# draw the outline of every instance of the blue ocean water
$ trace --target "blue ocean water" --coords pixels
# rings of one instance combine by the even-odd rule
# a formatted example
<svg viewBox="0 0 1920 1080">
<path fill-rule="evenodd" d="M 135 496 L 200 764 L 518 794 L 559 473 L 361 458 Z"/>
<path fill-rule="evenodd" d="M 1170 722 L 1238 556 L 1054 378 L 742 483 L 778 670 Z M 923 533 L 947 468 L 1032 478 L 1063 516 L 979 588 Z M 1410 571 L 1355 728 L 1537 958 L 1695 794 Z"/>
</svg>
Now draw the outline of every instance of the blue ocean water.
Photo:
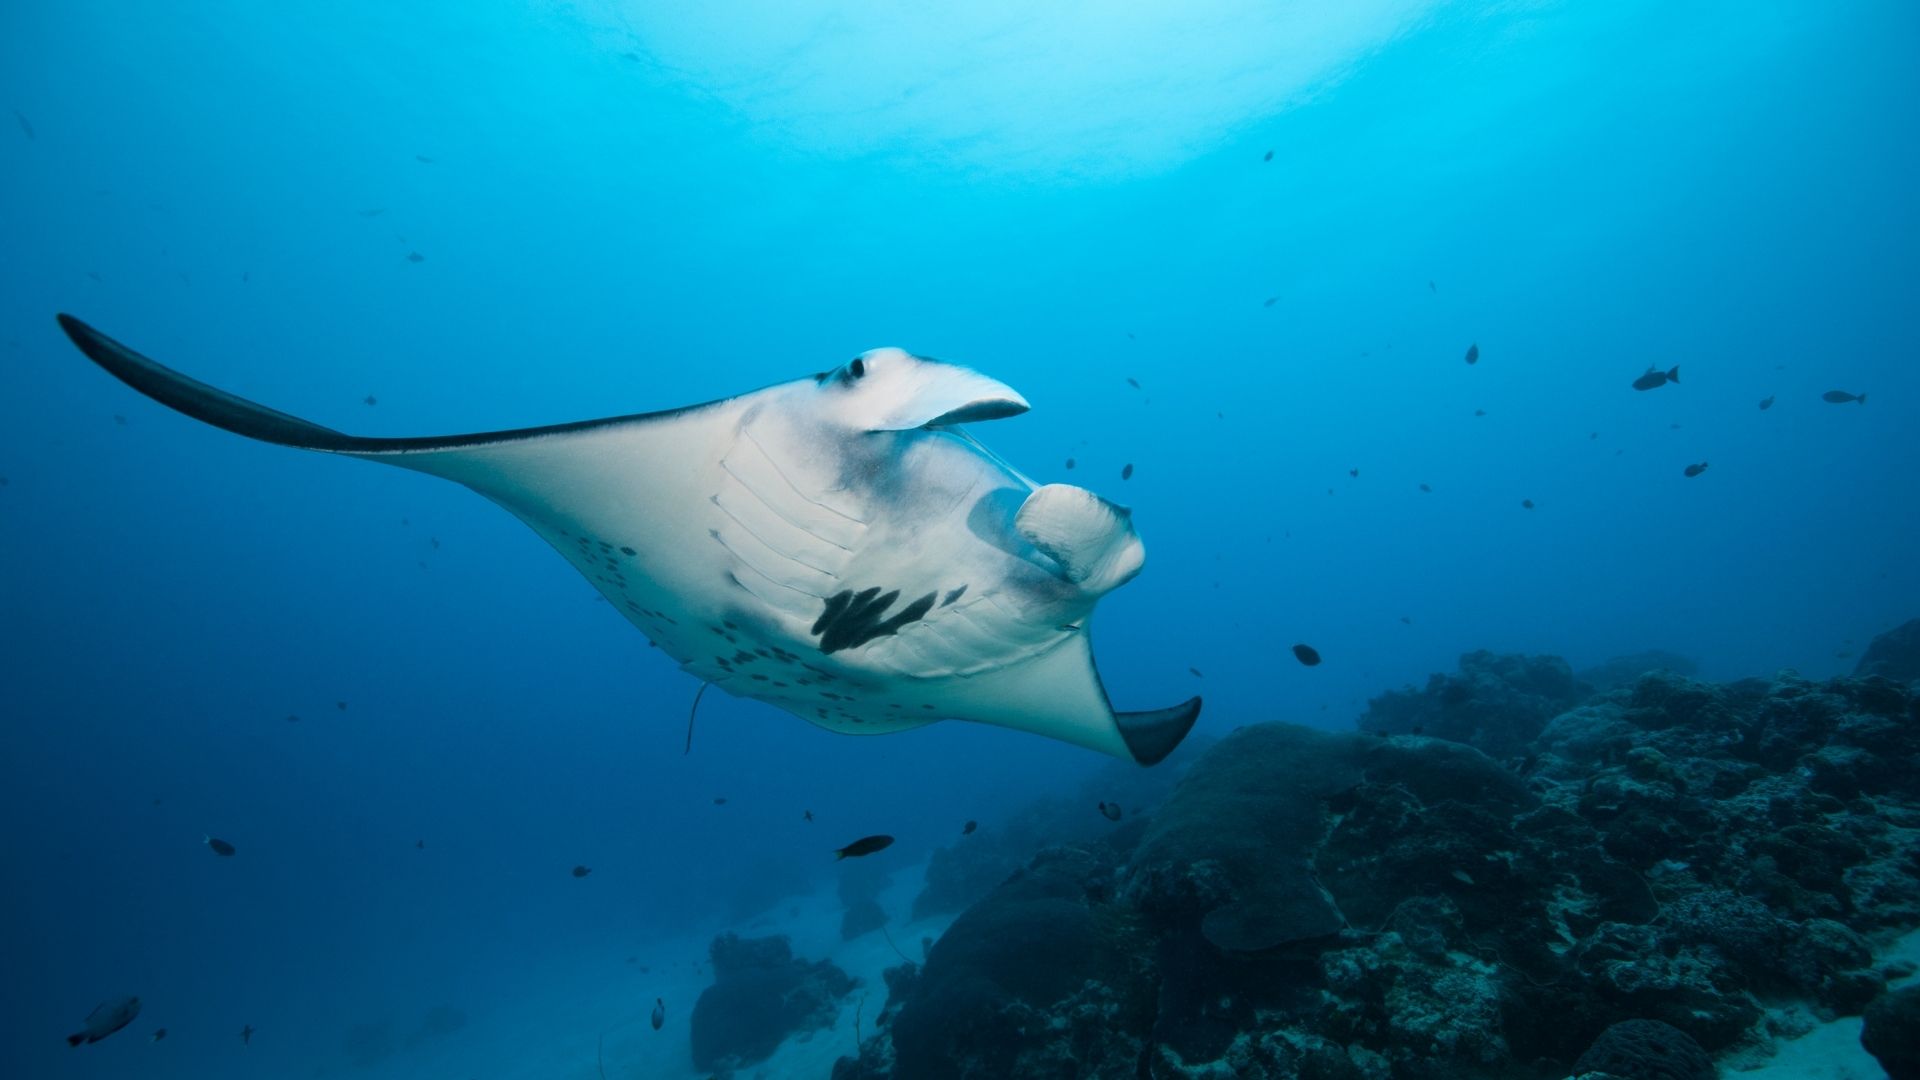
<svg viewBox="0 0 1920 1080">
<path fill-rule="evenodd" d="M 1920 10 L 1903 3 L 1193 5 L 976 5 L 950 12 L 845 4 L 127 4 L 11 4 L 0 17 L 0 477 L 0 541 L 1 1075 L 26 1077 L 595 1076 L 594 1035 L 668 997 L 679 1041 L 708 937 L 782 912 L 835 881 L 834 847 L 883 832 L 902 881 L 969 818 L 987 828 L 1110 767 L 1100 755 L 1023 733 L 950 722 L 883 738 L 844 738 L 749 700 L 710 693 L 683 755 L 693 680 L 656 652 L 525 526 L 454 484 L 238 439 L 157 407 L 88 364 L 53 321 L 67 311 L 194 377 L 345 432 L 401 436 L 501 429 L 674 407 L 807 375 L 884 344 L 969 365 L 1020 390 L 1033 411 L 971 430 L 1035 480 L 1079 483 L 1130 507 L 1149 553 L 1145 573 L 1100 604 L 1094 650 L 1116 706 L 1147 710 L 1204 694 L 1198 738 L 1273 719 L 1345 731 L 1375 695 L 1448 669 L 1469 649 L 1561 654 L 1577 667 L 1653 646 L 1696 658 L 1704 679 L 1848 673 L 1872 636 L 1920 612 L 1914 433 L 1920 426 L 1915 104 Z M 62 1045 L 97 1002 L 137 993 L 142 1019 L 98 1046 Z M 1636 392 L 1637 375 L 1679 366 L 1679 383 Z"/>
</svg>

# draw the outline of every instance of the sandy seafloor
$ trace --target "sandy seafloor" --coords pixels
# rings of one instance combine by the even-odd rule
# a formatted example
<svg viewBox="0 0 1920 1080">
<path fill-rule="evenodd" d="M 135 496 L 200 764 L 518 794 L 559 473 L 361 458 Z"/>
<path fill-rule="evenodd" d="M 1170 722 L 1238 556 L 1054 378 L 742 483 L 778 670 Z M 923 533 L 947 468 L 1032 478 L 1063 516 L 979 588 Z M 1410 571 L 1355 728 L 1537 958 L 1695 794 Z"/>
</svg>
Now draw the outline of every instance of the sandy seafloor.
<svg viewBox="0 0 1920 1080">
<path fill-rule="evenodd" d="M 707 952 L 714 936 L 730 930 L 745 937 L 787 934 L 796 957 L 809 961 L 828 959 L 860 981 L 831 1026 L 787 1040 L 770 1059 L 736 1071 L 737 1080 L 829 1077 L 836 1058 L 855 1054 L 854 1016 L 858 1008 L 866 1035 L 888 997 L 882 971 L 903 961 L 879 930 L 845 942 L 838 933 L 844 908 L 830 879 L 813 894 L 787 898 L 744 925 L 714 924 L 682 937 L 661 939 L 631 951 L 612 943 L 603 951 L 543 957 L 537 966 L 522 973 L 502 972 L 498 992 L 460 1002 L 468 1021 L 461 1030 L 402 1050 L 373 1066 L 354 1065 L 344 1050 L 328 1050 L 295 1076 L 389 1080 L 601 1080 L 704 1078 L 691 1061 L 690 1022 L 694 1003 L 713 980 Z M 922 958 L 922 939 L 937 939 L 954 919 L 955 913 L 904 922 L 924 884 L 925 865 L 899 870 L 878 899 L 893 920 L 886 932 L 907 957 Z M 647 1022 L 656 996 L 668 1003 L 666 1023 L 657 1033 Z M 639 964 L 625 961 L 635 950 Z"/>
<path fill-rule="evenodd" d="M 374 1066 L 353 1064 L 344 1050 L 320 1053 L 305 1076 L 397 1080 L 427 1077 L 481 1080 L 683 1080 L 710 1075 L 694 1069 L 689 1051 L 692 1004 L 711 982 L 708 948 L 714 936 L 730 929 L 746 937 L 787 934 L 797 957 L 810 961 L 827 958 L 860 981 L 831 1026 L 787 1040 L 771 1058 L 737 1071 L 737 1080 L 827 1080 L 837 1057 L 854 1054 L 856 1009 L 868 1034 L 887 997 L 882 971 L 902 962 L 894 944 L 915 960 L 922 956 L 922 939 L 938 939 L 955 917 L 951 914 L 902 923 L 924 883 L 924 865 L 897 872 L 879 901 L 895 920 L 887 929 L 893 944 L 878 931 L 844 942 L 838 933 L 843 907 L 831 881 L 811 895 L 789 898 L 744 926 L 712 925 L 686 937 L 659 940 L 644 947 L 645 973 L 610 950 L 544 958 L 544 969 L 502 974 L 501 990 L 491 1000 L 467 1003 L 468 1024 L 459 1031 L 398 1052 Z M 1886 1074 L 1859 1044 L 1861 1021 L 1856 1015 L 1824 1023 L 1781 1013 L 1782 1027 L 1805 1033 L 1779 1041 L 1772 1056 L 1723 1060 L 1723 1076 L 1732 1080 L 1886 1080 Z M 1880 955 L 1881 964 L 1902 960 L 1920 969 L 1920 931 L 1914 931 Z M 647 1021 L 655 996 L 669 1003 L 662 1030 L 652 1031 Z M 1920 977 L 1910 976 L 1891 985 L 1907 985 Z"/>
</svg>

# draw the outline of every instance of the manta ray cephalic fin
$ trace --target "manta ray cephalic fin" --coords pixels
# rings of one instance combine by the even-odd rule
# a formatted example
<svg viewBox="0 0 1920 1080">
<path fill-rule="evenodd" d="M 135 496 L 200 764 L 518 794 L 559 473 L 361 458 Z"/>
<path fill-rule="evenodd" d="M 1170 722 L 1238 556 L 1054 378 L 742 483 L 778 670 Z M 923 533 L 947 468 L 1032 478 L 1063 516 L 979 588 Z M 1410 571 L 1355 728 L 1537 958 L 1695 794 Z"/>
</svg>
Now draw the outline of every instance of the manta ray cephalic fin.
<svg viewBox="0 0 1920 1080">
<path fill-rule="evenodd" d="M 1064 484 L 1048 484 L 1029 494 L 1015 516 L 1014 526 L 1022 536 L 1059 565 L 1063 576 L 1090 594 L 1101 595 L 1129 581 L 1139 573 L 1144 563 L 1144 547 L 1132 525 L 1131 511 L 1088 490 Z"/>
</svg>

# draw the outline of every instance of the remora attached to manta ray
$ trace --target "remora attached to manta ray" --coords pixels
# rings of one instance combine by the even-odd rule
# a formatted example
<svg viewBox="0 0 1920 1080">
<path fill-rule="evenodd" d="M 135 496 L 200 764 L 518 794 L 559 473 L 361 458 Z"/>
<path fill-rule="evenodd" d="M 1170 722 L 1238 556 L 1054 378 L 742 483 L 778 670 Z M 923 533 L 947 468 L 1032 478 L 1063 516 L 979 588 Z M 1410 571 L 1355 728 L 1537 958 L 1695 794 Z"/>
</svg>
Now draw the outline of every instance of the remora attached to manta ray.
<svg viewBox="0 0 1920 1080">
<path fill-rule="evenodd" d="M 1198 718 L 1200 697 L 1155 712 L 1114 712 L 1093 663 L 1088 627 L 1096 601 L 1140 572 L 1145 554 L 1126 509 L 1076 486 L 1035 484 L 977 442 L 960 424 L 1018 415 L 1030 407 L 1012 388 L 969 369 L 888 348 L 869 351 L 832 371 L 688 408 L 517 430 L 448 437 L 370 438 L 346 435 L 248 401 L 171 371 L 65 314 L 59 323 L 84 354 L 133 388 L 193 418 L 265 442 L 384 462 L 460 482 L 515 514 L 568 559 L 609 601 L 687 671 L 734 694 L 768 702 L 833 731 L 875 735 L 957 718 L 1025 730 L 1150 765 L 1170 754 Z"/>
</svg>

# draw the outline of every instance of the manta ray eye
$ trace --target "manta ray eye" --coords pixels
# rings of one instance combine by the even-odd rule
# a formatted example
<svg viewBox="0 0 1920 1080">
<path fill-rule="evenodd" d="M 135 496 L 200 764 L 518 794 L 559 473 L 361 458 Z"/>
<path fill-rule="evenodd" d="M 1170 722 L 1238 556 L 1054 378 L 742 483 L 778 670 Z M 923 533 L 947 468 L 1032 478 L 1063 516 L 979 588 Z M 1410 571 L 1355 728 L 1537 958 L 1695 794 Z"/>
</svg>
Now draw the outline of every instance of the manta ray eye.
<svg viewBox="0 0 1920 1080">
<path fill-rule="evenodd" d="M 866 368 L 863 359 L 857 358 L 850 362 L 849 370 L 851 377 L 857 379 L 863 377 L 866 372 Z"/>
</svg>

